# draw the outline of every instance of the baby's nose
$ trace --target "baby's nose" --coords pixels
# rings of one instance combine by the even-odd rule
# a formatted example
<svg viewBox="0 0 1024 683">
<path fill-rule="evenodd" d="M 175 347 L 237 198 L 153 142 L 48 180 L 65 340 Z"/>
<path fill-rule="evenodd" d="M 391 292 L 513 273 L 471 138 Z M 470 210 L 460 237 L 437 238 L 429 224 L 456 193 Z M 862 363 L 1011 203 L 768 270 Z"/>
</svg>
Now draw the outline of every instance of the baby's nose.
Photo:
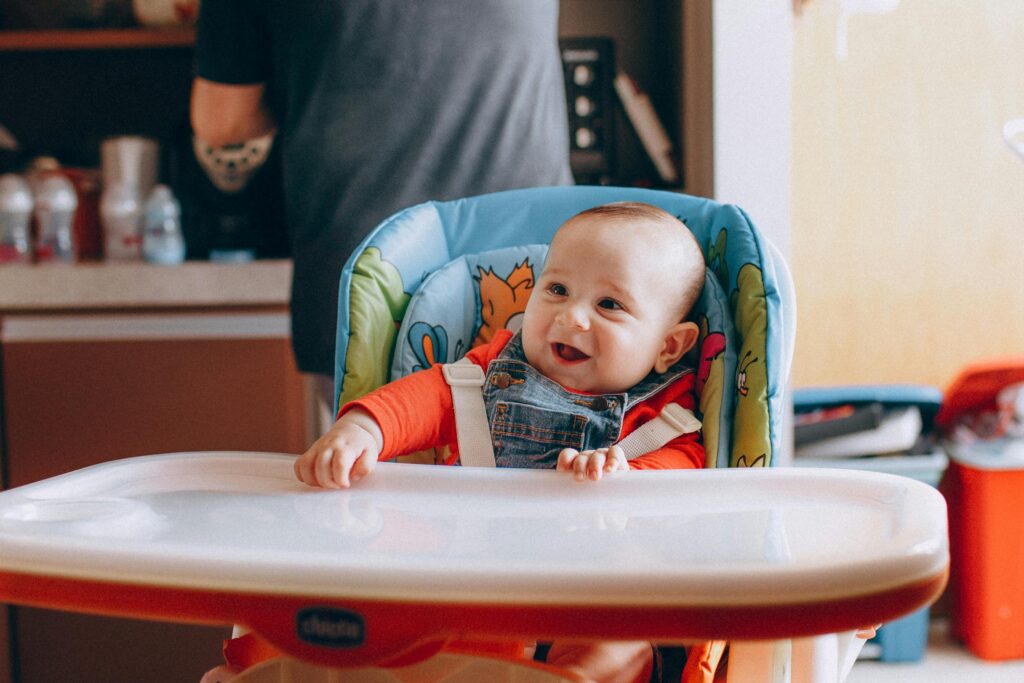
<svg viewBox="0 0 1024 683">
<path fill-rule="evenodd" d="M 569 305 L 562 309 L 559 314 L 557 320 L 563 326 L 584 330 L 589 327 L 589 319 L 582 306 L 574 305 Z"/>
</svg>

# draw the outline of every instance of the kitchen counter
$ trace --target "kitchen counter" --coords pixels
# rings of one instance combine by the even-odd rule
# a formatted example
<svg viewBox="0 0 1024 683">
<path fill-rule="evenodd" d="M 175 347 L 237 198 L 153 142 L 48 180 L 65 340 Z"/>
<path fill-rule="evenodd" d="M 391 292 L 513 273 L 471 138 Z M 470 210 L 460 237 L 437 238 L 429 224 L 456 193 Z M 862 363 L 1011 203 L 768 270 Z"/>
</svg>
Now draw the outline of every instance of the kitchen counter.
<svg viewBox="0 0 1024 683">
<path fill-rule="evenodd" d="M 258 306 L 288 306 L 292 265 L 290 260 L 258 260 L 249 263 L 233 264 L 189 261 L 177 266 L 164 266 L 138 262 L 87 263 L 70 266 L 0 266 L 0 312 L 102 309 Z"/>
</svg>

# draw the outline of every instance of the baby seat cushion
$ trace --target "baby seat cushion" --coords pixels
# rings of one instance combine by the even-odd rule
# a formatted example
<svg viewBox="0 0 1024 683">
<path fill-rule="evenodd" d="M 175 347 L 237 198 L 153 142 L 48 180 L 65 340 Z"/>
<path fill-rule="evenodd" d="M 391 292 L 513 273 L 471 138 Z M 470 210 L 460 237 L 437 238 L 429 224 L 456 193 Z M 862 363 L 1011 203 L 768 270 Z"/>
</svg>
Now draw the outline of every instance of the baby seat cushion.
<svg viewBox="0 0 1024 683">
<path fill-rule="evenodd" d="M 451 363 L 461 358 L 470 348 L 489 341 L 497 330 L 504 328 L 518 331 L 524 309 L 542 267 L 548 248 L 544 243 L 504 248 L 457 258 L 428 275 L 410 300 L 398 333 L 390 374 L 392 380 L 437 363 Z"/>
<path fill-rule="evenodd" d="M 690 317 L 701 329 L 693 363 L 697 371 L 698 404 L 702 414 L 707 466 L 768 466 L 779 446 L 784 376 L 782 359 L 780 295 L 770 254 L 747 216 L 736 207 L 669 192 L 625 188 L 561 187 L 510 191 L 450 202 L 429 202 L 398 213 L 373 231 L 349 260 L 341 275 L 335 392 L 341 405 L 397 377 L 438 362 L 452 362 L 502 327 L 515 327 L 543 264 L 547 244 L 562 222 L 586 208 L 614 201 L 644 201 L 676 215 L 693 232 L 705 255 L 708 268 L 704 292 Z"/>
</svg>

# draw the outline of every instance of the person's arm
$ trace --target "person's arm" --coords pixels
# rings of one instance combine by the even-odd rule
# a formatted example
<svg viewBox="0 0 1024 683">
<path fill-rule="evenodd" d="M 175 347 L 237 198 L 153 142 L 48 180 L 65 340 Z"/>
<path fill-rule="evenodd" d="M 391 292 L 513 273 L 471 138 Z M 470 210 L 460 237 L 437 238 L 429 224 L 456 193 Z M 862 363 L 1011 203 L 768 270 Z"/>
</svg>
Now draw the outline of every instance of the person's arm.
<svg viewBox="0 0 1024 683">
<path fill-rule="evenodd" d="M 193 84 L 190 117 L 195 136 L 210 146 L 218 147 L 262 136 L 275 130 L 276 124 L 264 101 L 265 88 L 272 74 L 273 35 L 266 1 L 260 0 L 211 0 L 201 3 L 197 27 L 195 52 L 196 78 Z"/>
<path fill-rule="evenodd" d="M 193 84 L 191 103 L 191 122 L 195 137 L 210 146 L 217 147 L 242 142 L 271 133 L 276 129 L 276 123 L 264 102 L 265 85 L 261 83 L 240 85 L 217 83 L 197 76 Z"/>
</svg>

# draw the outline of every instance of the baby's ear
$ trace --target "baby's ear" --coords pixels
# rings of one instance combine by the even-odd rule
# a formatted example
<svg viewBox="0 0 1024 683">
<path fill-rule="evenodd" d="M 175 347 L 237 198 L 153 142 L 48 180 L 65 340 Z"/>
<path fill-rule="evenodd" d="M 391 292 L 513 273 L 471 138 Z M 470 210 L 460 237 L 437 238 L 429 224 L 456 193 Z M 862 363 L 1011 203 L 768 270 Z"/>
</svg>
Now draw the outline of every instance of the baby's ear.
<svg viewBox="0 0 1024 683">
<path fill-rule="evenodd" d="M 666 334 L 662 348 L 655 361 L 654 370 L 658 373 L 664 373 L 695 345 L 699 334 L 698 326 L 691 322 L 681 322 L 672 326 Z"/>
</svg>

